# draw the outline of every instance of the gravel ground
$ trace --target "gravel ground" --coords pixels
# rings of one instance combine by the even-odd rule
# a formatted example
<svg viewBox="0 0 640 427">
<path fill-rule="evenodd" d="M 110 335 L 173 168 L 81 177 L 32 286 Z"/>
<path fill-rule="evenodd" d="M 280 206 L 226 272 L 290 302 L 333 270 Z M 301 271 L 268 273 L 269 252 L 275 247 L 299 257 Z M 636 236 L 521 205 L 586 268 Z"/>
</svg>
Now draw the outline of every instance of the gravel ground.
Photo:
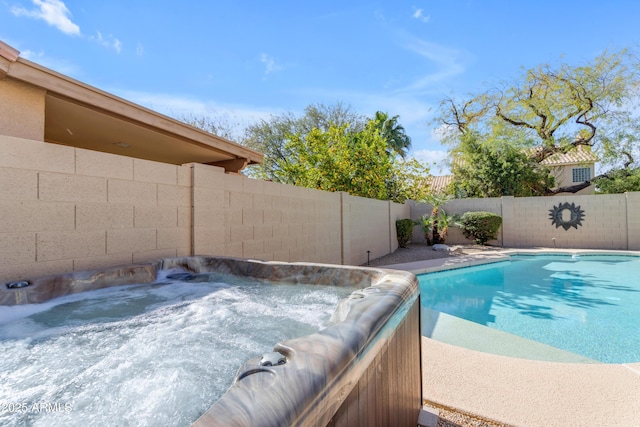
<svg viewBox="0 0 640 427">
<path fill-rule="evenodd" d="M 399 248 L 392 253 L 369 261 L 369 266 L 380 266 L 398 264 L 424 260 L 443 258 L 465 255 L 481 252 L 502 250 L 502 248 L 493 246 L 484 246 L 471 244 L 459 245 L 451 245 L 452 248 L 457 248 L 456 252 L 435 251 L 432 246 L 428 246 L 425 244 L 418 244 L 412 243 L 406 248 Z"/>
<path fill-rule="evenodd" d="M 439 419 L 437 427 L 509 427 L 508 425 L 499 423 L 492 422 L 448 410 L 440 409 L 439 412 Z"/>
</svg>

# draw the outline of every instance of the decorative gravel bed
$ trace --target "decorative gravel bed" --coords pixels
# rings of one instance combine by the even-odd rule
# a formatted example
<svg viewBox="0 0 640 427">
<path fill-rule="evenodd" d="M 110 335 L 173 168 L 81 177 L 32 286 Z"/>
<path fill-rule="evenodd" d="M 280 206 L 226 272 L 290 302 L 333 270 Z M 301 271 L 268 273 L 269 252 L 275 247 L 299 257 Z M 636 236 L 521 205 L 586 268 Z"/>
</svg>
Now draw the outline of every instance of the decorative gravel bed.
<svg viewBox="0 0 640 427">
<path fill-rule="evenodd" d="M 443 409 L 439 409 L 439 419 L 437 427 L 509 427 L 508 425 L 489 421 L 477 418 L 464 414 Z"/>
<path fill-rule="evenodd" d="M 484 246 L 472 244 L 458 245 L 450 245 L 451 248 L 457 248 L 457 251 L 435 251 L 432 246 L 428 246 L 425 244 L 418 244 L 412 243 L 406 248 L 399 248 L 390 254 L 370 260 L 369 266 L 381 266 L 399 264 L 418 261 L 467 255 L 482 252 L 503 250 L 503 248 L 494 246 Z"/>
</svg>

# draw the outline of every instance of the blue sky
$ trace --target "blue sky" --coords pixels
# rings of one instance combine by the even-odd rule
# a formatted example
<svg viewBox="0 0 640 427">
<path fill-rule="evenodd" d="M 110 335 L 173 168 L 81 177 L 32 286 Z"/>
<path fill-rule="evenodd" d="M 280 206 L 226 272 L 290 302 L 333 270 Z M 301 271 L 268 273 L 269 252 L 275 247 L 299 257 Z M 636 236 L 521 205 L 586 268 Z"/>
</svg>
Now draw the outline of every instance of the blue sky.
<svg viewBox="0 0 640 427">
<path fill-rule="evenodd" d="M 397 116 L 414 143 L 411 154 L 430 162 L 443 158 L 446 148 L 440 145 L 429 122 L 442 98 L 480 91 L 501 80 L 515 79 L 521 68 L 562 61 L 576 65 L 590 60 L 606 49 L 637 48 L 639 40 L 640 1 L 511 0 L 345 1 L 306 2 L 302 1 L 176 1 L 110 0 L 105 2 L 61 0 L 0 0 L 0 39 L 22 52 L 21 56 L 109 92 L 168 115 L 209 115 L 245 126 L 268 115 L 289 112 L 300 114 L 308 104 L 334 105 L 338 101 L 369 117 L 379 110 Z"/>
</svg>

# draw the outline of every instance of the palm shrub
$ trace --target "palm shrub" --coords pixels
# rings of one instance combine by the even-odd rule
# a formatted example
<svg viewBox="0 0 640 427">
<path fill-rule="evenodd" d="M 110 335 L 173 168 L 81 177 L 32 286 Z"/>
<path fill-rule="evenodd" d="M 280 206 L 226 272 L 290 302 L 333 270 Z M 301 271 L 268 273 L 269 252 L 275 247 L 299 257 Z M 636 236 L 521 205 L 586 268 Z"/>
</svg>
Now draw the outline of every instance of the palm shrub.
<svg viewBox="0 0 640 427">
<path fill-rule="evenodd" d="M 436 218 L 428 214 L 424 214 L 415 221 L 415 225 L 419 225 L 421 228 L 425 237 L 428 246 L 433 245 L 433 238 L 432 236 L 434 224 L 436 223 Z"/>
<path fill-rule="evenodd" d="M 398 243 L 400 248 L 406 248 L 410 242 L 412 237 L 413 229 L 415 225 L 413 220 L 409 219 L 401 219 L 396 221 L 396 225 L 397 237 Z"/>
<path fill-rule="evenodd" d="M 426 196 L 426 202 L 432 206 L 431 216 L 433 219 L 431 236 L 432 234 L 433 244 L 444 243 L 440 229 L 443 226 L 440 224 L 441 216 L 440 212 L 444 212 L 443 206 L 454 198 L 450 195 L 430 194 Z M 444 234 L 446 238 L 446 230 Z M 448 227 L 449 223 L 445 226 Z"/>
<path fill-rule="evenodd" d="M 431 246 L 431 245 L 445 242 L 450 227 L 455 226 L 459 226 L 458 221 L 460 217 L 456 214 L 450 215 L 444 209 L 439 208 L 434 216 L 434 213 L 422 215 L 419 219 L 415 221 L 415 225 L 419 225 L 423 231 L 427 245 Z"/>
<path fill-rule="evenodd" d="M 473 240 L 477 243 L 483 245 L 489 240 L 493 240 L 497 238 L 497 234 L 502 222 L 501 216 L 490 212 L 483 212 L 466 212 L 460 219 L 459 223 L 465 237 Z"/>
<path fill-rule="evenodd" d="M 444 209 L 440 209 L 438 216 L 438 226 L 439 228 L 438 232 L 441 244 L 445 242 L 447 237 L 449 228 L 453 226 L 459 226 L 460 215 L 454 214 L 448 214 Z"/>
</svg>

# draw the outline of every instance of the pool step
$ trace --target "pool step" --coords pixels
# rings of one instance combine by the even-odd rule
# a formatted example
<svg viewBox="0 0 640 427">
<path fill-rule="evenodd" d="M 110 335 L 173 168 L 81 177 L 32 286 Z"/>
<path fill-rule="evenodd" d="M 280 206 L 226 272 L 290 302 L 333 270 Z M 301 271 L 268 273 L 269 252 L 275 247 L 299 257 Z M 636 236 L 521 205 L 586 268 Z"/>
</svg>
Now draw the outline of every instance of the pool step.
<svg viewBox="0 0 640 427">
<path fill-rule="evenodd" d="M 490 328 L 470 321 L 422 307 L 422 335 L 441 342 L 478 351 L 505 356 L 544 361 L 572 363 L 591 363 L 596 364 L 601 362 L 573 353 L 505 332 Z"/>
</svg>

